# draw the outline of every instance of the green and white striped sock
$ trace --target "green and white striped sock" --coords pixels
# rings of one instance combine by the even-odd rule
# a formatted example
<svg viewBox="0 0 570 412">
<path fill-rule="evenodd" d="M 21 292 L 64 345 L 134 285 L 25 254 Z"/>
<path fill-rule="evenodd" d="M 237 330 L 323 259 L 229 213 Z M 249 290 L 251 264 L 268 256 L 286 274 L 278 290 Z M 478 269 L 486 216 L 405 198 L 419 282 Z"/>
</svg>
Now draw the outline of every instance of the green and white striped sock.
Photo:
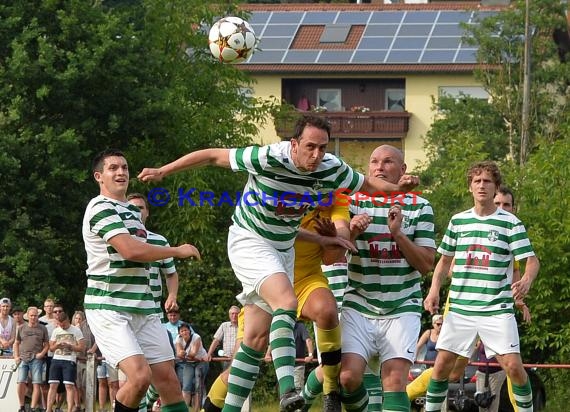
<svg viewBox="0 0 570 412">
<path fill-rule="evenodd" d="M 240 412 L 243 404 L 251 392 L 259 374 L 260 364 L 264 354 L 248 347 L 242 342 L 232 362 L 228 379 L 228 392 L 225 399 L 225 404 L 222 410 L 224 412 Z"/>
<path fill-rule="evenodd" d="M 363 412 L 368 410 L 368 403 L 369 399 L 367 390 L 362 383 L 357 390 L 351 393 L 347 393 L 344 389 L 341 389 L 341 398 L 347 412 Z"/>
<path fill-rule="evenodd" d="M 448 392 L 448 380 L 441 381 L 437 381 L 431 378 L 430 379 L 427 390 L 426 397 L 425 412 L 439 412 L 446 397 Z"/>
<path fill-rule="evenodd" d="M 295 348 L 293 331 L 296 319 L 296 310 L 289 310 L 278 309 L 273 312 L 273 316 L 270 329 L 269 341 L 275 370 L 278 381 L 280 396 L 295 389 L 294 382 L 294 369 L 296 349 Z"/>
<path fill-rule="evenodd" d="M 529 378 L 524 385 L 520 386 L 513 383 L 512 388 L 513 386 L 513 391 L 518 409 L 519 412 L 533 412 L 532 391 Z"/>
</svg>

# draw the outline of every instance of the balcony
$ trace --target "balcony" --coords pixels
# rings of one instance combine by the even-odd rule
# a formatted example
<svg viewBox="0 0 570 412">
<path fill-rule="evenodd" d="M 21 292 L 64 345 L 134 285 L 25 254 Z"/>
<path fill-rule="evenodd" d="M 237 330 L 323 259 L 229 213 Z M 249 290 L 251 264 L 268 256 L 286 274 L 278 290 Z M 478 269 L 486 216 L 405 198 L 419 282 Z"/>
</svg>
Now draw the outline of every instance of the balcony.
<svg viewBox="0 0 570 412">
<path fill-rule="evenodd" d="M 410 113 L 406 112 L 381 111 L 381 112 L 300 112 L 275 121 L 275 128 L 278 136 L 285 140 L 292 136 L 295 123 L 298 117 L 302 114 L 309 114 L 327 119 L 331 125 L 331 137 L 340 138 L 378 139 L 379 138 L 405 138 L 409 128 L 409 123 Z"/>
</svg>

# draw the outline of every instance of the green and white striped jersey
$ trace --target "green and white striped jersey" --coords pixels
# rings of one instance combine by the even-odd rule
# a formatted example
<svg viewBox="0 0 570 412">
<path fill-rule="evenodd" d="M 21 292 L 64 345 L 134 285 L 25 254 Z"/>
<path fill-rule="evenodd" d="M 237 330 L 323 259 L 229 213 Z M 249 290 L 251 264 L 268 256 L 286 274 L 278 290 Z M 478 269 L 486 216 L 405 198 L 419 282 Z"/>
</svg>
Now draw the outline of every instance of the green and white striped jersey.
<svg viewBox="0 0 570 412">
<path fill-rule="evenodd" d="M 490 216 L 478 216 L 473 209 L 456 214 L 452 217 L 438 250 L 443 255 L 455 257 L 449 296 L 450 310 L 465 315 L 492 315 L 504 313 L 513 313 L 514 302 L 511 289 L 513 269 L 513 258 L 520 260 L 535 255 L 523 224 L 517 217 L 499 208 Z"/>
<path fill-rule="evenodd" d="M 163 317 L 163 313 L 161 305 L 162 299 L 162 278 L 171 275 L 176 272 L 175 264 L 173 258 L 169 258 L 153 262 L 150 264 L 149 275 L 149 283 L 155 304 L 156 313 L 160 314 L 161 320 Z M 164 247 L 168 247 L 170 246 L 166 238 L 159 234 L 147 230 L 147 243 L 150 244 Z"/>
<path fill-rule="evenodd" d="M 104 309 L 143 314 L 155 313 L 155 305 L 149 284 L 148 265 L 144 263 L 130 261 L 123 258 L 108 242 L 113 237 L 120 234 L 129 234 L 139 241 L 146 242 L 147 232 L 140 219 L 140 213 L 137 207 L 126 202 L 122 202 L 99 195 L 90 201 L 85 212 L 82 231 L 87 257 L 87 286 L 84 303 L 85 309 Z"/>
<path fill-rule="evenodd" d="M 290 156 L 291 148 L 290 142 L 281 142 L 261 147 L 253 146 L 230 150 L 230 167 L 235 171 L 248 171 L 249 177 L 242 195 L 235 209 L 232 219 L 235 224 L 266 239 L 272 246 L 279 250 L 287 250 L 292 247 L 303 215 L 317 206 L 328 202 L 328 193 L 345 188 L 344 194 L 349 194 L 360 189 L 364 181 L 364 176 L 333 155 L 327 152 L 317 170 L 310 172 L 303 172 L 297 169 Z"/>
<path fill-rule="evenodd" d="M 351 215 L 367 213 L 373 219 L 367 230 L 356 239 L 357 255 L 349 256 L 348 275 L 349 279 L 342 307 L 350 307 L 371 318 L 386 318 L 399 316 L 404 313 L 415 313 L 419 316 L 422 311 L 421 274 L 409 264 L 393 239 L 389 230 L 387 216 L 390 208 L 396 199 L 380 197 L 364 199 L 360 196 L 353 196 L 350 208 Z M 428 201 L 418 196 L 408 194 L 399 196 L 396 203 L 401 205 L 403 217 L 401 231 L 416 245 L 435 249 L 434 217 L 432 208 Z"/>
<path fill-rule="evenodd" d="M 338 310 L 342 309 L 342 304 L 345 291 L 348 281 L 347 265 L 346 261 L 342 262 L 335 263 L 331 265 L 321 265 L 322 272 L 327 278 L 329 287 L 335 298 L 337 305 Z"/>
</svg>

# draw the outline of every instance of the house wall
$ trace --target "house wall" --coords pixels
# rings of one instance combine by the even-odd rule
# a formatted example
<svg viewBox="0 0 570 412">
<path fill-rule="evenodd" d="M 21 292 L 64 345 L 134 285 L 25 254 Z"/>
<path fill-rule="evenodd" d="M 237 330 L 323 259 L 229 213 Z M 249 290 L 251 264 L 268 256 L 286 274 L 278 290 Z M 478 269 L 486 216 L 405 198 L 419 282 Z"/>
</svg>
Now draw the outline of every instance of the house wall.
<svg viewBox="0 0 570 412">
<path fill-rule="evenodd" d="M 423 139 L 434 119 L 433 104 L 433 99 L 438 97 L 440 87 L 450 86 L 461 87 L 478 85 L 471 74 L 431 74 L 420 73 L 403 76 L 393 76 L 394 79 L 405 79 L 406 101 L 406 109 L 411 115 L 408 134 L 402 141 L 381 139 L 369 140 L 342 140 L 339 145 L 333 140 L 330 144 L 329 150 L 333 153 L 337 149 L 339 155 L 348 163 L 359 169 L 363 170 L 367 165 L 369 156 L 373 149 L 382 144 L 391 144 L 397 147 L 401 147 L 404 152 L 409 171 L 413 171 L 421 161 L 426 159 L 423 146 Z M 268 99 L 275 98 L 279 101 L 283 95 L 282 84 L 282 78 L 276 75 L 255 74 L 254 96 Z M 270 117 L 265 124 L 261 126 L 256 143 L 265 144 L 276 142 L 280 140 L 276 133 Z M 358 76 L 351 76 L 348 81 L 358 84 Z M 287 76 L 288 80 L 294 78 L 304 79 L 309 76 Z M 320 76 L 320 81 L 327 77 L 337 81 L 339 77 L 327 76 Z M 307 86 L 307 93 L 311 94 L 315 92 Z M 390 76 L 384 76 L 380 79 L 386 79 Z"/>
</svg>

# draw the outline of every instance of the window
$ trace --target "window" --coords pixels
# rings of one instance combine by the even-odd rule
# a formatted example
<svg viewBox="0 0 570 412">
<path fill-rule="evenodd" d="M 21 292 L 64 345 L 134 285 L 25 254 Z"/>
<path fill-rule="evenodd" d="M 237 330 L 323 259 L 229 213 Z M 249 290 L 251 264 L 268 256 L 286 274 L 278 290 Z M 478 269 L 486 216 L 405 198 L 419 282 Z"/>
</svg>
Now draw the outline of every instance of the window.
<svg viewBox="0 0 570 412">
<path fill-rule="evenodd" d="M 385 98 L 385 106 L 386 110 L 393 111 L 405 111 L 405 89 L 386 89 Z"/>
<path fill-rule="evenodd" d="M 327 111 L 342 111 L 341 93 L 341 89 L 317 89 L 317 106 L 326 108 Z"/>
<path fill-rule="evenodd" d="M 477 86 L 440 86 L 439 89 L 439 95 L 442 96 L 457 98 L 460 98 L 461 95 L 466 96 L 478 99 L 489 100 L 489 95 L 483 87 Z"/>
</svg>

